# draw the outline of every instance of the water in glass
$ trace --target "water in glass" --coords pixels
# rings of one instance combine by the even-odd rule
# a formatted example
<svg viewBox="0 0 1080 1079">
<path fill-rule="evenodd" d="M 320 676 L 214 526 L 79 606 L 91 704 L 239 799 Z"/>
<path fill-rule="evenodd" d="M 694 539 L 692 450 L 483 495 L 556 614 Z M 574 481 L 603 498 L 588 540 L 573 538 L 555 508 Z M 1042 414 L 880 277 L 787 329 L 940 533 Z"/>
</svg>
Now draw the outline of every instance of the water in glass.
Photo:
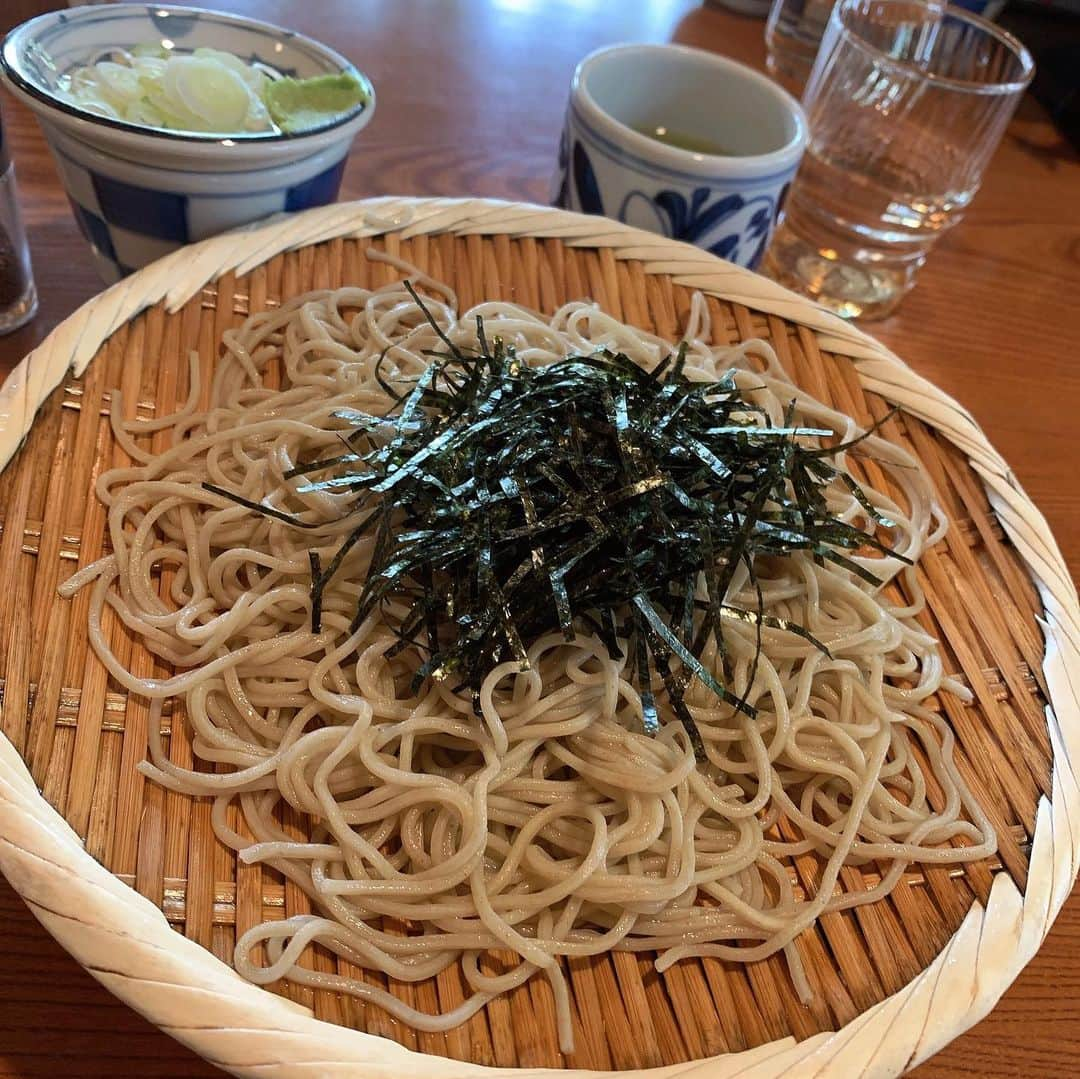
<svg viewBox="0 0 1080 1079">
<path fill-rule="evenodd" d="M 785 218 L 766 257 L 766 272 L 848 317 L 882 317 L 896 308 L 939 235 L 957 223 L 975 194 L 988 161 L 1030 77 L 1032 66 L 1027 50 L 1003 31 L 966 11 L 908 0 L 840 0 L 833 13 L 804 97 L 810 131 L 809 146 L 788 198 Z"/>
</svg>

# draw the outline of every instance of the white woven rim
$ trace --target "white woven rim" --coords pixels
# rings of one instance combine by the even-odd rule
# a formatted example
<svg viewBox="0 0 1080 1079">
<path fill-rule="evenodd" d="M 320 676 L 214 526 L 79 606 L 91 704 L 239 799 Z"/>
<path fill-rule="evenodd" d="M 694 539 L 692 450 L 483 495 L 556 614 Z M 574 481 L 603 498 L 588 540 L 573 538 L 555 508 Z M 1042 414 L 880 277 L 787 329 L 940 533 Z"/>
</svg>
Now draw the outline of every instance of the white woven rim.
<svg viewBox="0 0 1080 1079">
<path fill-rule="evenodd" d="M 110 334 L 141 311 L 162 301 L 175 311 L 211 280 L 232 269 L 242 274 L 281 252 L 340 237 L 369 237 L 397 230 L 403 238 L 434 233 L 555 237 L 573 246 L 611 249 L 616 259 L 641 259 L 647 272 L 671 275 L 676 282 L 816 330 L 822 348 L 856 358 L 860 383 L 935 427 L 962 450 L 983 481 L 1003 527 L 1031 571 L 1044 605 L 1045 677 L 1050 696 L 1047 720 L 1053 752 L 1053 795 L 1038 805 L 1027 889 L 1022 895 L 1007 873 L 996 874 L 986 909 L 976 902 L 942 953 L 912 982 L 841 1029 L 797 1042 L 791 1037 L 743 1052 L 631 1074 L 702 1079 L 894 1076 L 920 1063 L 986 1015 L 1040 945 L 1075 880 L 1080 854 L 1080 789 L 1073 762 L 1080 761 L 1080 607 L 1068 570 L 1044 520 L 968 413 L 872 338 L 774 283 L 684 244 L 602 219 L 534 206 L 490 200 L 387 198 L 337 205 L 271 221 L 178 251 L 110 288 L 75 312 L 17 367 L 0 390 L 0 467 L 8 463 L 49 394 L 69 372 L 80 375 Z M 243 1076 L 462 1079 L 607 1076 L 612 1073 L 489 1068 L 414 1052 L 383 1038 L 315 1020 L 309 1010 L 248 983 L 207 950 L 175 933 L 158 907 L 121 882 L 86 853 L 78 836 L 43 798 L 14 747 L 0 735 L 0 869 L 52 935 L 101 983 L 144 1016 L 219 1067 Z"/>
</svg>

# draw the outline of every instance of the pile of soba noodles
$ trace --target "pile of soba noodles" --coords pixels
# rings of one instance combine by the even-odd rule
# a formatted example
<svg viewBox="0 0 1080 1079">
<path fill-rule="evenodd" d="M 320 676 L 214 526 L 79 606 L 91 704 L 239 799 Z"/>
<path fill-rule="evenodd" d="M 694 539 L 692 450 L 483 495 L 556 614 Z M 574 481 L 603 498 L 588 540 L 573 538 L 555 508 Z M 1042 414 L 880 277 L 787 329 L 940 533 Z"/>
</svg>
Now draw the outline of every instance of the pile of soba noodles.
<svg viewBox="0 0 1080 1079">
<path fill-rule="evenodd" d="M 475 698 L 448 679 L 407 689 L 420 661 L 409 648 L 391 653 L 393 602 L 349 632 L 372 552 L 370 539 L 358 542 L 324 590 L 320 631 L 312 631 L 310 550 L 332 557 L 355 521 L 349 496 L 296 490 L 302 479 L 285 478 L 297 464 L 341 452 L 340 408 L 383 414 L 391 404 L 374 371 L 383 353 L 383 376 L 415 381 L 440 341 L 401 281 L 373 290 L 349 287 L 300 295 L 226 333 L 204 410 L 197 357 L 192 357 L 190 397 L 174 416 L 125 423 L 118 394 L 112 408 L 115 435 L 134 463 L 101 475 L 96 493 L 107 506 L 112 553 L 70 578 L 63 593 L 91 587 L 90 634 L 94 650 L 120 685 L 152 702 L 146 775 L 172 790 L 213 799 L 213 830 L 244 862 L 269 865 L 307 892 L 315 913 L 256 925 L 235 944 L 235 969 L 256 983 L 289 981 L 355 994 L 420 1030 L 447 1030 L 540 971 L 552 982 L 564 1050 L 571 1046 L 570 1007 L 562 959 L 616 949 L 655 952 L 660 970 L 688 955 L 752 962 L 783 951 L 801 997 L 810 995 L 795 939 L 823 914 L 887 896 L 910 863 L 948 863 L 985 857 L 996 847 L 993 829 L 956 771 L 951 730 L 924 702 L 937 691 L 965 692 L 945 678 L 935 642 L 915 621 L 923 599 L 901 558 L 867 557 L 879 578 L 905 574 L 910 605 L 899 605 L 849 571 L 796 550 L 758 577 L 765 613 L 803 626 L 829 650 L 781 628 L 763 628 L 758 662 L 754 628 L 733 619 L 724 641 L 735 692 L 757 710 L 752 719 L 695 683 L 685 695 L 706 751 L 699 762 L 655 683 L 663 723 L 655 737 L 642 730 L 642 700 L 624 667 L 595 637 L 554 632 L 527 644 L 531 670 L 509 661 L 491 669 Z M 404 268 L 427 297 L 426 306 L 449 339 L 461 348 L 476 346 L 476 318 L 532 365 L 608 347 L 651 369 L 672 347 L 580 301 L 544 316 L 500 300 L 460 314 L 451 289 Z M 794 399 L 797 421 L 855 437 L 856 424 L 795 388 L 764 341 L 712 349 L 706 305 L 695 298 L 686 332 L 689 378 L 710 380 L 732 367 L 746 397 L 776 426 Z M 865 487 L 867 498 L 893 522 L 889 545 L 912 561 L 947 527 L 925 479 L 902 449 L 874 435 L 859 445 L 888 476 L 899 498 Z M 411 983 L 458 963 L 472 994 L 449 1014 L 422 1014 L 378 985 L 297 965 L 313 941 L 353 964 Z M 101 628 L 107 605 L 143 645 L 177 672 L 166 678 L 140 678 L 116 655 Z M 180 699 L 203 771 L 173 764 L 159 732 L 162 703 Z M 204 489 L 205 482 L 316 524 L 304 531 Z M 846 522 L 867 520 L 851 489 L 835 482 L 828 489 L 829 511 Z M 821 881 L 809 896 L 795 889 L 792 856 L 818 855 Z M 841 892 L 840 869 L 875 863 L 881 882 L 865 891 Z M 733 579 L 726 600 L 746 608 L 757 604 L 745 571 Z M 310 832 L 298 841 L 280 823 L 285 805 L 308 816 Z M 498 975 L 481 959 L 497 948 L 520 958 Z M 410 934 L 383 931 L 382 915 L 407 922 Z M 715 639 L 701 658 L 721 678 Z M 245 835 L 230 826 L 232 805 L 241 809 Z"/>
</svg>

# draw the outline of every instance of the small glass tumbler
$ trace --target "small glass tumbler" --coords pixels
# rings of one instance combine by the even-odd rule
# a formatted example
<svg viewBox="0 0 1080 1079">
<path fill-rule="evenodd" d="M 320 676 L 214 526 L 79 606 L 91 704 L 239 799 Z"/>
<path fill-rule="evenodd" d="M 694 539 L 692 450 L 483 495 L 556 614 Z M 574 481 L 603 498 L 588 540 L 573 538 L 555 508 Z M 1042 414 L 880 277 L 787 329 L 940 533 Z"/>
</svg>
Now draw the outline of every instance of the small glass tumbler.
<svg viewBox="0 0 1080 1079">
<path fill-rule="evenodd" d="M 803 99 L 811 133 L 808 149 L 787 201 L 785 217 L 766 255 L 764 272 L 845 317 L 882 318 L 892 312 L 909 289 L 935 241 L 958 222 L 977 191 L 987 164 L 1034 70 L 1031 56 L 1023 45 L 999 27 L 960 8 L 911 0 L 839 0 L 832 14 Z"/>
<path fill-rule="evenodd" d="M 767 68 L 771 76 L 797 98 L 802 96 L 816 57 L 835 0 L 773 0 L 765 30 L 767 53 Z"/>
<path fill-rule="evenodd" d="M 0 116 L 0 335 L 12 332 L 30 320 L 37 311 L 38 301 L 31 269 L 29 250 L 19 208 L 14 170 Z"/>
</svg>

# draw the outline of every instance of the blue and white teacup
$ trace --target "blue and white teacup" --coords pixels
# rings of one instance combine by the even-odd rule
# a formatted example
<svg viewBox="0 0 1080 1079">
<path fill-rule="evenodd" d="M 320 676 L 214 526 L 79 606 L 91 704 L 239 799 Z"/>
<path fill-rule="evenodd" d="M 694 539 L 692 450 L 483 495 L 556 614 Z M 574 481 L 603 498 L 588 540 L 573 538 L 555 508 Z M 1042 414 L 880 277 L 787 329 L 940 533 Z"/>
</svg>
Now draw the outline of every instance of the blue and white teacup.
<svg viewBox="0 0 1080 1079">
<path fill-rule="evenodd" d="M 552 194 L 553 201 L 563 208 L 606 216 L 704 248 L 739 265 L 755 269 L 765 250 L 807 142 L 805 115 L 794 98 L 762 74 L 722 56 L 678 45 L 616 45 L 593 52 L 578 65 L 573 79 Z"/>
</svg>

